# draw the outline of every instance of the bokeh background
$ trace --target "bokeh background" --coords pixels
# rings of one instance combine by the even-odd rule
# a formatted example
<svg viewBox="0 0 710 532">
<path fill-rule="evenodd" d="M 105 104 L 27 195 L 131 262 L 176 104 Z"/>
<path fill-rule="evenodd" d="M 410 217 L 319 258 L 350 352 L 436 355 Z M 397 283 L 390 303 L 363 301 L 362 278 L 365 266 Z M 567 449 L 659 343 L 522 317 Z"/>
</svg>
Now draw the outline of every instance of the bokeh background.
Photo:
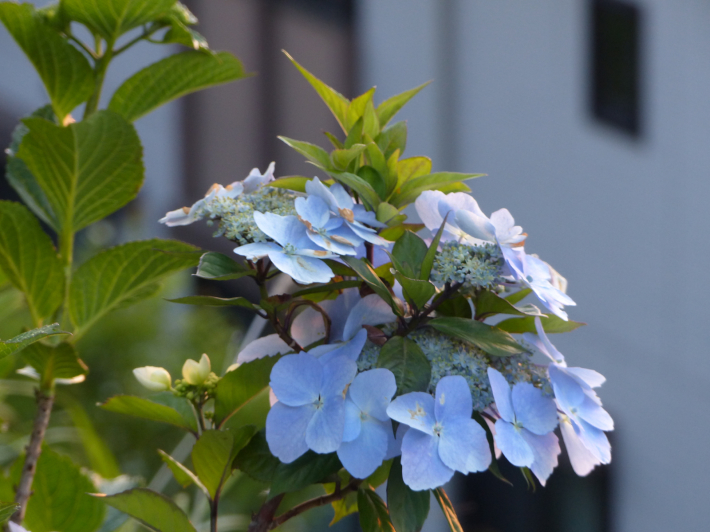
<svg viewBox="0 0 710 532">
<path fill-rule="evenodd" d="M 505 485 L 484 474 L 457 481 L 450 489 L 467 532 L 563 531 L 600 532 L 707 531 L 710 520 L 710 414 L 710 360 L 706 304 L 710 183 L 710 3 L 705 0 L 350 0 L 194 0 L 188 2 L 212 48 L 233 51 L 256 76 L 174 102 L 136 123 L 145 148 L 146 182 L 138 200 L 107 221 L 88 228 L 80 237 L 86 251 L 131 239 L 154 236 L 180 238 L 212 250 L 230 251 L 230 244 L 213 238 L 204 224 L 170 231 L 156 221 L 168 210 L 193 203 L 213 182 L 228 183 L 276 160 L 277 175 L 313 175 L 313 170 L 275 137 L 279 134 L 326 145 L 322 130 L 337 131 L 335 120 L 280 50 L 285 49 L 312 72 L 350 98 L 377 84 L 377 101 L 430 80 L 434 82 L 400 113 L 409 123 L 408 155 L 430 155 L 436 169 L 489 174 L 469 184 L 485 213 L 507 206 L 529 235 L 525 250 L 537 253 L 570 280 L 568 292 L 578 304 L 569 314 L 588 326 L 553 340 L 572 364 L 597 369 L 609 379 L 599 394 L 615 420 L 612 463 L 580 481 L 564 461 L 544 489 L 530 492 L 518 472 L 505 470 L 515 487 Z M 217 368 L 229 366 L 250 324 L 250 316 L 233 312 L 175 307 L 157 298 L 106 320 L 79 345 L 91 373 L 85 384 L 60 393 L 64 408 L 55 416 L 48 437 L 50 443 L 86 462 L 80 444 L 95 431 L 112 451 L 121 472 L 155 481 L 160 462 L 153 448 L 173 449 L 180 439 L 176 431 L 100 412 L 92 404 L 118 392 L 142 393 L 130 374 L 131 367 L 162 364 L 176 376 L 184 359 L 208 352 Z M 18 119 L 47 102 L 41 82 L 4 29 L 0 31 L 0 139 L 5 146 Z M 21 427 L 29 428 L 33 407 L 30 384 L 10 377 L 16 368 L 0 366 L 0 465 L 8 465 L 22 448 Z M 127 75 L 169 53 L 167 49 L 143 44 L 116 60 L 111 69 L 105 96 Z M 252 296 L 248 284 L 199 285 L 186 273 L 167 284 L 163 297 L 194 292 Z M 0 292 L 0 337 L 12 336 L 22 320 L 22 301 L 7 288 Z M 434 511 L 427 531 L 446 530 Z M 3 180 L 0 197 L 11 200 L 13 193 Z M 339 530 L 357 530 L 357 520 L 348 519 Z M 239 511 L 239 496 L 230 503 Z"/>
</svg>

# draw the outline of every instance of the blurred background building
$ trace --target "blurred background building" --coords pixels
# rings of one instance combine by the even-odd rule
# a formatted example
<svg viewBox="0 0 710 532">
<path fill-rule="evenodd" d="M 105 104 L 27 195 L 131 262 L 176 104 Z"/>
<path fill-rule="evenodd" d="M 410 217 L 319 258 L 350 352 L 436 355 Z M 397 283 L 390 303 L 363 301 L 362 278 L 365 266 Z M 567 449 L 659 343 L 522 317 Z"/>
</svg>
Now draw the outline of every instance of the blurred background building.
<svg viewBox="0 0 710 532">
<path fill-rule="evenodd" d="M 227 183 L 245 176 L 254 165 L 263 170 L 274 159 L 278 175 L 313 175 L 311 168 L 275 137 L 279 134 L 326 145 L 322 130 L 336 131 L 336 123 L 313 91 L 280 52 L 283 47 L 312 72 L 350 98 L 377 84 L 379 100 L 430 80 L 435 80 L 400 115 L 409 121 L 408 155 L 431 155 L 435 169 L 488 173 L 470 184 L 485 213 L 507 206 L 529 235 L 526 251 L 538 253 L 570 280 L 569 294 L 579 303 L 570 315 L 590 325 L 555 341 L 573 364 L 597 369 L 609 379 L 600 394 L 617 423 L 613 438 L 613 463 L 579 482 L 564 462 L 544 489 L 530 494 L 516 471 L 506 471 L 515 489 L 482 474 L 456 484 L 455 497 L 466 531 L 547 531 L 604 532 L 706 531 L 710 521 L 708 448 L 710 388 L 706 303 L 703 299 L 704 271 L 710 252 L 705 238 L 710 190 L 710 5 L 706 0 L 536 0 L 194 0 L 189 2 L 213 48 L 234 51 L 256 77 L 201 93 L 165 107 L 136 123 L 145 146 L 146 183 L 138 202 L 117 218 L 111 240 L 124 234 L 181 238 L 211 249 L 230 250 L 230 245 L 210 238 L 210 229 L 198 225 L 172 232 L 155 222 L 165 211 L 193 203 L 214 182 Z M 0 130 L 5 145 L 16 121 L 47 101 L 41 83 L 6 32 L 0 31 Z M 133 70 L 160 58 L 161 48 L 144 46 L 118 59 L 110 75 L 107 96 Z M 428 530 L 445 530 L 435 518 Z M 2 197 L 13 197 L 3 182 Z"/>
</svg>

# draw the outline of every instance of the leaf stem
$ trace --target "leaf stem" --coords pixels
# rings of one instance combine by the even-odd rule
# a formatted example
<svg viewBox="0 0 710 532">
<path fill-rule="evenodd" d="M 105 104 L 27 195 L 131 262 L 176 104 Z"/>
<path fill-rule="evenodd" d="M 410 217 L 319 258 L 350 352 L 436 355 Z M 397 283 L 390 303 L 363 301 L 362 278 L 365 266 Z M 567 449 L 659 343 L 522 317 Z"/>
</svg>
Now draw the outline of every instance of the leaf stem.
<svg viewBox="0 0 710 532">
<path fill-rule="evenodd" d="M 145 30 L 139 35 L 124 45 L 113 51 L 113 55 L 114 57 L 120 54 L 128 49 L 142 40 L 147 39 L 162 27 L 153 27 Z"/>
<path fill-rule="evenodd" d="M 218 491 L 213 500 L 210 500 L 210 532 L 217 532 L 218 511 L 219 499 L 220 495 Z"/>
<path fill-rule="evenodd" d="M 273 519 L 267 530 L 271 530 L 283 524 L 292 518 L 311 509 L 332 503 L 342 499 L 352 492 L 357 490 L 362 481 L 358 480 L 354 480 L 343 489 L 335 491 L 331 494 L 311 499 L 300 504 L 288 511 Z"/>
<path fill-rule="evenodd" d="M 77 38 L 70 32 L 66 34 L 67 39 L 70 40 L 76 44 L 85 52 L 91 57 L 95 60 L 99 58 L 96 52 L 92 51 L 90 48 Z"/>
<path fill-rule="evenodd" d="M 100 101 L 103 84 L 108 67 L 115 54 L 112 48 L 113 46 L 113 42 L 106 42 L 106 52 L 97 59 L 94 70 L 95 86 L 93 93 L 86 104 L 84 115 L 84 120 L 93 114 L 97 109 Z M 100 42 L 97 42 L 97 53 L 99 52 Z"/>
</svg>

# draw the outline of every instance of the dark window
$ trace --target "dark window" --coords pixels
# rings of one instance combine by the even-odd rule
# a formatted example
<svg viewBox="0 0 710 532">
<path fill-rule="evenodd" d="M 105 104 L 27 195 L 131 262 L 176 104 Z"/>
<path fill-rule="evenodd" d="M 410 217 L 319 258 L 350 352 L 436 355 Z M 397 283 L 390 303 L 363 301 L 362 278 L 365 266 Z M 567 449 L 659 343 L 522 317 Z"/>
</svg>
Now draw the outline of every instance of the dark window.
<svg viewBox="0 0 710 532">
<path fill-rule="evenodd" d="M 640 99 L 641 83 L 640 45 L 641 19 L 640 9 L 635 5 L 615 0 L 594 0 L 592 4 L 591 23 L 592 57 L 591 104 L 594 117 L 636 137 L 641 133 L 641 103 Z"/>
</svg>

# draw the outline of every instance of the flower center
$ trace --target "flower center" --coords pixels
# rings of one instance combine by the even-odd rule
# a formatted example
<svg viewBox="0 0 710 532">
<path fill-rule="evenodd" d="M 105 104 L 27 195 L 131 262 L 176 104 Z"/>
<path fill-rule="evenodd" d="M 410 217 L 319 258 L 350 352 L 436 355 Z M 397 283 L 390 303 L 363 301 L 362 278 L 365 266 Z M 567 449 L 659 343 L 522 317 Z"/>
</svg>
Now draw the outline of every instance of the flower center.
<svg viewBox="0 0 710 532">
<path fill-rule="evenodd" d="M 295 254 L 297 250 L 295 246 L 289 243 L 287 243 L 284 247 L 283 245 L 283 250 L 285 254 L 291 255 Z"/>
<path fill-rule="evenodd" d="M 318 399 L 314 402 L 314 407 L 315 405 L 316 409 L 320 409 L 323 407 L 324 403 L 322 396 L 319 395 Z"/>
<path fill-rule="evenodd" d="M 440 437 L 443 430 L 443 426 L 439 423 L 436 423 L 433 428 L 433 430 L 434 434 L 438 437 Z"/>
</svg>

